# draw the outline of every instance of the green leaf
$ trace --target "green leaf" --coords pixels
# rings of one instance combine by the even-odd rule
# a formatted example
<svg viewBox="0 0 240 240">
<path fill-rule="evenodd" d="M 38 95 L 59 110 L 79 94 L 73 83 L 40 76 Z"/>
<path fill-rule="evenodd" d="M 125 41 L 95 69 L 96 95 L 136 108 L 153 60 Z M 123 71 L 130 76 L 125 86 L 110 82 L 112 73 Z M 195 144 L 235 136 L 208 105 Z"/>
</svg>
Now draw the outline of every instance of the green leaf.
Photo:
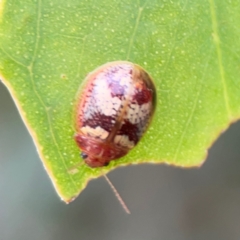
<svg viewBox="0 0 240 240">
<path fill-rule="evenodd" d="M 200 166 L 206 157 L 207 150 L 220 133 L 227 128 L 230 123 L 238 119 L 240 115 L 240 41 L 240 31 L 239 27 L 240 17 L 240 0 L 225 1 L 203 0 L 184 1 L 182 0 L 166 1 L 155 0 L 147 1 L 94 0 L 90 1 L 66 0 L 27 0 L 23 2 L 15 0 L 1 0 L 0 5 L 0 70 L 1 78 L 15 100 L 21 115 L 33 138 L 45 167 L 62 199 L 67 202 L 77 196 L 90 179 L 98 177 L 102 174 L 101 169 L 91 169 L 83 164 L 75 175 L 69 174 L 69 170 L 80 161 L 79 150 L 73 140 L 74 131 L 73 113 L 76 94 L 85 76 L 99 66 L 110 61 L 127 60 L 138 64 L 147 70 L 156 82 L 158 94 L 157 110 L 151 127 L 137 147 L 125 157 L 110 164 L 103 172 L 107 172 L 121 165 L 144 163 L 165 163 L 185 167 Z M 16 136 L 20 141 L 22 136 Z"/>
</svg>

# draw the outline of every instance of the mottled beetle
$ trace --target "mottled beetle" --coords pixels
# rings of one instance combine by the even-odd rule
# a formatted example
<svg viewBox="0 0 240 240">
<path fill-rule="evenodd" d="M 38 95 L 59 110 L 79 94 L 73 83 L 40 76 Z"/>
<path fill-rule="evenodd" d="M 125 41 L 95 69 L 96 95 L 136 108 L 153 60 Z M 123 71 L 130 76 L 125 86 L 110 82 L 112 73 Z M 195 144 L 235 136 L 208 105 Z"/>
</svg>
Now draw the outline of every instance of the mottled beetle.
<svg viewBox="0 0 240 240">
<path fill-rule="evenodd" d="M 136 145 L 146 130 L 152 118 L 156 104 L 156 90 L 153 81 L 146 71 L 139 66 L 130 62 L 124 61 L 117 61 L 108 63 L 98 68 L 89 74 L 86 78 L 86 85 L 80 92 L 77 97 L 76 113 L 75 120 L 76 129 L 75 140 L 82 152 L 81 155 L 87 165 L 93 168 L 105 166 L 111 161 L 124 156 Z"/>
</svg>

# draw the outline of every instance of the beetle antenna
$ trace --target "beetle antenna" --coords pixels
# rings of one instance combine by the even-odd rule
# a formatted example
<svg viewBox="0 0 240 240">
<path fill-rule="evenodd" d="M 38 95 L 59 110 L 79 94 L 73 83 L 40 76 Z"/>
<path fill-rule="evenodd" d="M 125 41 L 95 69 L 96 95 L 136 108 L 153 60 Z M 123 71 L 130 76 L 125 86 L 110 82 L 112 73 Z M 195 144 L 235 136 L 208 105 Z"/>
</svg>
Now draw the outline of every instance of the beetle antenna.
<svg viewBox="0 0 240 240">
<path fill-rule="evenodd" d="M 84 162 L 80 162 L 78 163 L 72 167 L 68 170 L 68 173 L 72 174 L 76 174 L 78 171 L 78 169 L 76 169 L 84 164 Z"/>
<path fill-rule="evenodd" d="M 116 189 L 110 180 L 104 172 L 102 170 L 102 173 L 104 177 L 108 183 L 115 195 L 122 207 L 128 215 L 129 213 L 130 215 L 130 211 L 125 203 Z"/>
</svg>

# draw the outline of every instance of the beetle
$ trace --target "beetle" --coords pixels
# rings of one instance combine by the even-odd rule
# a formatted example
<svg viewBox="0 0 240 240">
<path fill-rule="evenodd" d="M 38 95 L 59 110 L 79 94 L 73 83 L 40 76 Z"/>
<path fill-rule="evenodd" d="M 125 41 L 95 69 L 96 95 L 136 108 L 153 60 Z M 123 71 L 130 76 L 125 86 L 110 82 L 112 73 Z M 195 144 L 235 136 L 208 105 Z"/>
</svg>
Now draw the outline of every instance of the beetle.
<svg viewBox="0 0 240 240">
<path fill-rule="evenodd" d="M 107 166 L 111 160 L 115 160 L 124 156 L 137 144 L 146 130 L 150 123 L 154 113 L 156 105 L 156 90 L 152 79 L 146 71 L 136 64 L 126 61 L 114 61 L 103 65 L 88 74 L 85 80 L 85 87 L 80 89 L 77 98 L 75 109 L 75 125 L 76 131 L 74 138 L 78 146 L 81 150 L 81 156 L 87 165 L 93 168 Z"/>
</svg>

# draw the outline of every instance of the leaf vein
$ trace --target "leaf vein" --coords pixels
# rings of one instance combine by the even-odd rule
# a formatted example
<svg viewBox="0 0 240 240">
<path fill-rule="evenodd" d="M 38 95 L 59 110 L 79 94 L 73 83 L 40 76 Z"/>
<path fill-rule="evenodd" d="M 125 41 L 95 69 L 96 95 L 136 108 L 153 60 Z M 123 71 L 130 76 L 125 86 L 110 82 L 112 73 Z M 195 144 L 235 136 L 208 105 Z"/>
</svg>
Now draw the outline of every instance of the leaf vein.
<svg viewBox="0 0 240 240">
<path fill-rule="evenodd" d="M 130 54 L 133 44 L 137 30 L 137 28 L 138 28 L 142 13 L 147 3 L 147 0 L 142 7 L 139 7 L 138 12 L 138 13 L 135 24 L 133 32 L 129 42 L 129 46 L 128 47 L 126 59 L 129 60 Z"/>
<path fill-rule="evenodd" d="M 12 56 L 1 46 L 0 47 L 0 48 L 3 52 L 4 53 L 8 56 L 11 60 L 19 65 L 23 66 L 23 67 L 27 68 L 27 65 L 26 65 L 21 62 L 17 60 Z"/>
<path fill-rule="evenodd" d="M 218 65 L 220 73 L 221 82 L 223 89 L 223 96 L 225 104 L 225 106 L 229 119 L 231 119 L 232 118 L 231 113 L 229 102 L 229 98 L 227 90 L 227 86 L 226 82 L 224 69 L 222 59 L 221 42 L 219 37 L 218 28 L 218 24 L 215 9 L 215 5 L 214 0 L 209 0 L 210 8 L 211 12 L 211 16 L 213 32 L 213 41 L 215 45 L 217 53 L 218 63 Z"/>
</svg>

